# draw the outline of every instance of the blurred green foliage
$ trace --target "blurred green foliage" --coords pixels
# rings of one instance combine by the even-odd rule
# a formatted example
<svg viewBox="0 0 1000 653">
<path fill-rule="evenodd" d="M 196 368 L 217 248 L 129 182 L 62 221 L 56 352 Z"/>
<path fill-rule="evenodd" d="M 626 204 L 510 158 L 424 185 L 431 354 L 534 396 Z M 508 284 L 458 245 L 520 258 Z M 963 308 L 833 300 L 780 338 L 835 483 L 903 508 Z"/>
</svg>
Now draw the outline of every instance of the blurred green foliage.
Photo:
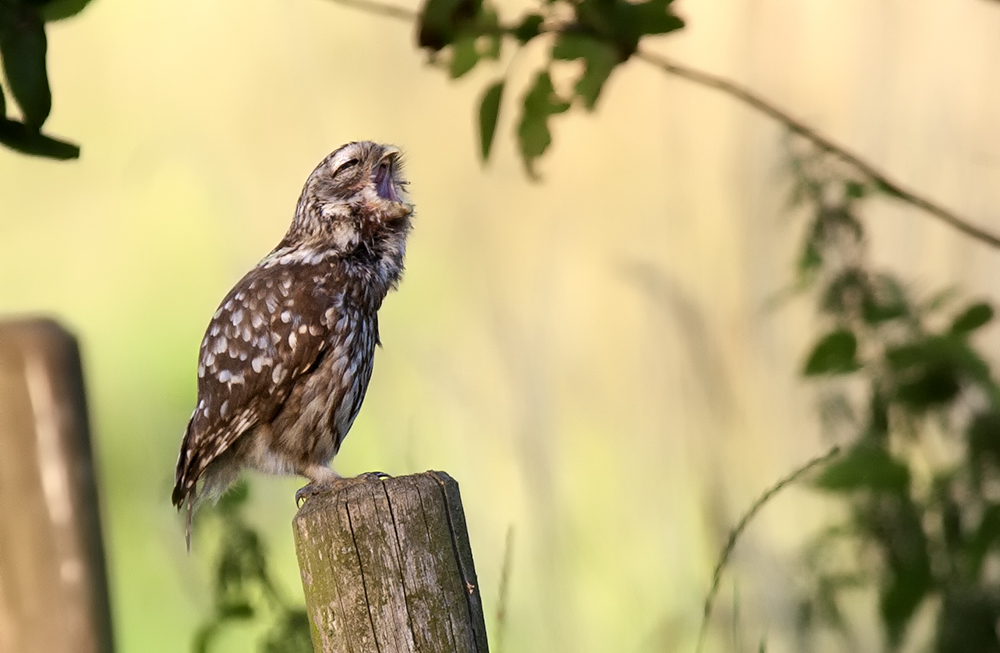
<svg viewBox="0 0 1000 653">
<path fill-rule="evenodd" d="M 539 8 L 508 24 L 501 24 L 495 7 L 484 0 L 427 0 L 419 17 L 418 45 L 431 53 L 432 59 L 447 67 L 451 78 L 458 78 L 473 70 L 480 61 L 500 59 L 506 42 L 522 50 L 543 34 L 556 34 L 550 45 L 548 60 L 536 75 L 533 84 L 523 98 L 517 133 L 521 155 L 529 176 L 537 178 L 535 163 L 551 145 L 550 118 L 568 111 L 580 103 L 588 112 L 594 109 L 606 81 L 617 66 L 624 63 L 637 52 L 640 40 L 646 36 L 666 34 L 683 28 L 684 23 L 672 10 L 672 0 L 646 0 L 642 2 L 623 0 L 545 0 Z M 489 158 L 501 109 L 505 78 L 501 77 L 487 87 L 481 97 L 479 115 L 481 154 L 484 161 Z M 557 61 L 581 61 L 583 66 L 570 92 L 558 93 L 552 82 L 552 66 Z"/>
<path fill-rule="evenodd" d="M 845 522 L 828 528 L 810 548 L 807 557 L 813 585 L 802 602 L 800 625 L 805 642 L 820 628 L 833 628 L 848 642 L 856 641 L 842 607 L 863 588 L 873 588 L 878 596 L 878 608 L 887 650 L 900 650 L 917 611 L 933 598 L 940 602 L 933 647 L 938 653 L 1000 651 L 995 625 L 1000 617 L 1000 585 L 993 570 L 1000 561 L 1000 456 L 1000 387 L 975 342 L 975 332 L 993 319 L 994 309 L 983 300 L 958 305 L 955 291 L 923 296 L 893 272 L 879 269 L 870 261 L 862 213 L 866 203 L 885 194 L 878 184 L 837 166 L 838 162 L 824 152 L 812 151 L 793 157 L 794 203 L 805 207 L 810 217 L 797 265 L 799 288 L 814 292 L 824 331 L 806 358 L 802 375 L 823 380 L 826 428 L 848 447 L 845 454 L 825 467 L 814 479 L 815 488 L 843 499 L 850 511 Z"/>
<path fill-rule="evenodd" d="M 257 646 L 259 653 L 313 653 L 308 619 L 304 607 L 289 603 L 272 580 L 268 567 L 268 560 L 260 535 L 244 520 L 243 511 L 249 495 L 249 483 L 244 479 L 223 496 L 215 506 L 199 513 L 199 521 L 209 519 L 218 521 L 221 540 L 215 568 L 214 612 L 196 633 L 193 648 L 196 653 L 207 653 L 212 650 L 212 642 L 225 628 L 254 621 L 269 624 L 269 628 L 260 639 Z"/>
</svg>

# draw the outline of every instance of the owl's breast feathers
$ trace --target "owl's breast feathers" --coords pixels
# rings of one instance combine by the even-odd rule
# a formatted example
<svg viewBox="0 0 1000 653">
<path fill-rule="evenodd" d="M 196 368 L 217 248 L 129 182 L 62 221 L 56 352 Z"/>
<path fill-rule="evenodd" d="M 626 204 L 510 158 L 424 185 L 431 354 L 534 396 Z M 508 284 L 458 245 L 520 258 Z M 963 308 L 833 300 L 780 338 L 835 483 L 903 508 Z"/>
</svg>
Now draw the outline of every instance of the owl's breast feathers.
<svg viewBox="0 0 1000 653">
<path fill-rule="evenodd" d="M 359 287 L 345 262 L 320 255 L 284 254 L 278 250 L 251 271 L 230 291 L 212 318 L 200 348 L 198 371 L 198 403 L 189 422 L 178 462 L 172 501 L 178 507 L 193 496 L 197 482 L 208 465 L 229 449 L 241 435 L 258 425 L 271 423 L 279 414 L 297 386 L 306 383 L 311 372 L 321 365 L 332 349 L 339 359 L 345 350 L 370 350 L 378 339 L 375 315 L 382 298 L 371 297 Z M 355 342 L 356 335 L 368 334 L 369 343 Z M 371 354 L 365 357 L 370 376 Z M 360 398 L 351 397 L 351 402 L 360 405 Z"/>
</svg>

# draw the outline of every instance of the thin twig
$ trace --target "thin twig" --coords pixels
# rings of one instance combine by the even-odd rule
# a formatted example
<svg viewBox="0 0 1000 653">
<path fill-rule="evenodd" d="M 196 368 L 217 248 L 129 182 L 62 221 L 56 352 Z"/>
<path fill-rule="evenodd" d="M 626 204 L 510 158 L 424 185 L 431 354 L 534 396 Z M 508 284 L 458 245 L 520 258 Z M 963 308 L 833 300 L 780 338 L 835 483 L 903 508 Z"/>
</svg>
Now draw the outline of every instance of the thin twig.
<svg viewBox="0 0 1000 653">
<path fill-rule="evenodd" d="M 1000 248 L 1000 237 L 981 228 L 943 207 L 892 180 L 868 162 L 780 109 L 754 92 L 730 80 L 676 63 L 662 56 L 640 48 L 634 56 L 670 74 L 677 76 L 697 84 L 720 91 L 783 124 L 786 128 L 808 140 L 818 147 L 838 157 L 878 184 L 883 190 L 935 217 L 963 233 L 992 247 Z M 378 0 L 332 0 L 337 3 L 374 14 L 411 22 L 418 18 L 419 12 Z M 565 27 L 553 27 L 543 31 L 561 31 Z"/>
<path fill-rule="evenodd" d="M 419 15 L 418 12 L 408 8 L 398 6 L 393 4 L 381 2 L 378 0 L 333 0 L 333 2 L 353 8 L 369 13 L 388 17 L 409 22 L 415 22 Z"/>
<path fill-rule="evenodd" d="M 775 494 L 788 485 L 794 482 L 804 474 L 815 467 L 827 462 L 840 453 L 840 446 L 835 446 L 826 453 L 811 460 L 780 480 L 766 491 L 753 503 L 734 528 L 729 532 L 729 536 L 715 567 L 711 586 L 705 600 L 703 616 L 695 652 L 700 652 L 702 649 L 713 606 L 719 587 L 722 574 L 728 563 L 729 558 L 735 547 L 737 541 L 749 523 L 759 511 Z"/>
<path fill-rule="evenodd" d="M 773 105 L 748 89 L 726 79 L 675 63 L 662 56 L 640 49 L 635 56 L 659 68 L 665 72 L 726 93 L 786 126 L 789 130 L 802 136 L 820 148 L 833 154 L 854 167 L 879 185 L 886 191 L 939 219 L 966 234 L 991 246 L 1000 248 L 1000 237 L 982 229 L 935 203 L 901 186 L 861 158 Z"/>
</svg>

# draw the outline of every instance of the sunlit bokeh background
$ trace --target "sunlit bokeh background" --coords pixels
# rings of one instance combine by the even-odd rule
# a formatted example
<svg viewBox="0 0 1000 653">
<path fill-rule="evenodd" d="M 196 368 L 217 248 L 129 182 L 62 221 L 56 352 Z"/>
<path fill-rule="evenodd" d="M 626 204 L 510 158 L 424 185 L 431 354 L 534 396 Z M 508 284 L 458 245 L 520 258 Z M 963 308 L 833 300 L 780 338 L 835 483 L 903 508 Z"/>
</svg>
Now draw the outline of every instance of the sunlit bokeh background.
<svg viewBox="0 0 1000 653">
<path fill-rule="evenodd" d="M 726 97 L 633 61 L 613 75 L 595 112 L 560 119 L 538 184 L 527 180 L 514 146 L 514 107 L 533 72 L 532 54 L 483 68 L 455 83 L 416 50 L 411 27 L 320 0 L 96 0 L 78 17 L 49 27 L 49 62 L 55 105 L 46 130 L 83 144 L 80 161 L 60 163 L 0 152 L 0 311 L 54 315 L 82 340 L 97 451 L 118 650 L 182 652 L 211 606 L 211 544 L 205 536 L 185 555 L 181 522 L 168 502 L 175 457 L 195 396 L 196 351 L 206 323 L 228 288 L 281 238 L 307 173 L 333 148 L 357 138 L 391 142 L 405 150 L 417 214 L 403 286 L 385 304 L 380 319 L 383 345 L 364 407 L 334 467 L 343 474 L 445 470 L 460 481 L 489 629 L 497 641 L 496 607 L 506 532 L 514 531 L 504 643 L 506 652 L 691 651 L 712 566 L 731 525 L 764 487 L 829 446 L 820 438 L 814 392 L 796 377 L 815 328 L 810 300 L 770 301 L 791 282 L 799 222 L 787 208 L 786 151 L 781 127 Z M 984 1 L 713 1 L 680 3 L 689 27 L 654 44 L 682 62 L 741 81 L 883 168 L 897 179 L 995 231 L 1000 219 L 1000 3 Z M 752 651 L 763 636 L 773 651 L 791 650 L 799 544 L 836 508 L 795 487 L 768 505 L 740 545 L 719 602 L 717 646 L 733 651 L 730 630 Z M 927 288 L 953 284 L 995 298 L 1000 256 L 911 209 L 882 201 L 869 222 L 878 258 Z M 283 591 L 301 595 L 290 527 L 298 479 L 254 478 L 251 516 L 264 533 Z M 492 162 L 479 164 L 475 111 L 481 90 L 506 69 L 511 77 Z M 218 650 L 250 651 L 255 630 L 227 632 Z"/>
</svg>

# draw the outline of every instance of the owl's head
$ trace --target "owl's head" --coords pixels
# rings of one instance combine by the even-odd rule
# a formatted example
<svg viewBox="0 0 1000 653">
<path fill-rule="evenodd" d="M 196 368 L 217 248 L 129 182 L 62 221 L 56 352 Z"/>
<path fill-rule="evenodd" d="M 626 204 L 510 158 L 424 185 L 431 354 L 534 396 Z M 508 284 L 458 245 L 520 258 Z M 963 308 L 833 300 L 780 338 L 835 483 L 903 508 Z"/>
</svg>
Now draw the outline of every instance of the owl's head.
<svg viewBox="0 0 1000 653">
<path fill-rule="evenodd" d="M 345 144 L 325 158 L 310 175 L 303 189 L 292 225 L 285 240 L 315 248 L 347 255 L 362 249 L 379 257 L 385 249 L 401 249 L 409 228 L 413 207 L 407 200 L 405 191 L 407 182 L 403 179 L 401 153 L 397 147 L 366 141 Z"/>
</svg>

